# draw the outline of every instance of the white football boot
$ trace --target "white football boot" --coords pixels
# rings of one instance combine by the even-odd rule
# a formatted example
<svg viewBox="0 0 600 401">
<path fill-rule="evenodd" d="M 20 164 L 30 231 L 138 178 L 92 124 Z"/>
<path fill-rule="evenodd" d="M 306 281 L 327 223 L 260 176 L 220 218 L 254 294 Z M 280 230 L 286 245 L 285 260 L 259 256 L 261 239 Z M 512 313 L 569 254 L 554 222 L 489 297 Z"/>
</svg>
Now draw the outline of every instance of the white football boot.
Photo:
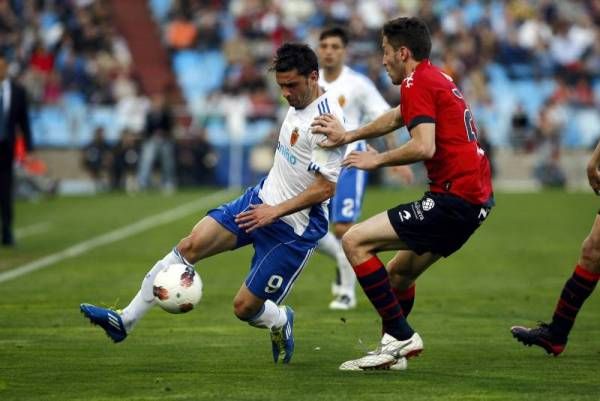
<svg viewBox="0 0 600 401">
<path fill-rule="evenodd" d="M 416 331 L 411 338 L 401 341 L 388 334 L 384 334 L 377 349 L 369 352 L 366 356 L 358 359 L 346 361 L 340 365 L 339 369 L 344 371 L 379 370 L 407 370 L 407 359 L 413 357 L 417 356 L 424 350 L 423 341 Z"/>
<path fill-rule="evenodd" d="M 424 345 L 420 335 L 416 332 L 407 340 L 398 340 L 389 334 L 385 333 L 382 338 L 378 349 L 380 354 L 388 354 L 397 357 L 405 357 L 408 359 L 419 355 L 423 351 Z"/>
<path fill-rule="evenodd" d="M 376 355 L 367 355 L 361 358 L 344 362 L 339 366 L 339 370 L 346 371 L 357 371 L 380 370 L 396 370 L 398 371 L 407 369 L 407 362 L 406 358 L 402 357 L 398 359 L 388 354 L 378 354 Z"/>
<path fill-rule="evenodd" d="M 339 294 L 335 299 L 331 301 L 329 305 L 329 309 L 334 310 L 348 310 L 356 308 L 356 298 L 354 295 L 344 294 Z"/>
</svg>

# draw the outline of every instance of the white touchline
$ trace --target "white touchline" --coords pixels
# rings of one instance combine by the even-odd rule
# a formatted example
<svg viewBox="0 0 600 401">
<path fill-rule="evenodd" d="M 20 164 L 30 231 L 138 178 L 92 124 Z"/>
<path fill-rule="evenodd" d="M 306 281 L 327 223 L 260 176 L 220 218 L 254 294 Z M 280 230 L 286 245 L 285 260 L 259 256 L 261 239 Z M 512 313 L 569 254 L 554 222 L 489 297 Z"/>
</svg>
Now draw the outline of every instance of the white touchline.
<svg viewBox="0 0 600 401">
<path fill-rule="evenodd" d="M 38 270 L 45 268 L 63 260 L 80 255 L 90 250 L 134 235 L 144 231 L 186 216 L 193 213 L 214 203 L 222 201 L 227 196 L 231 196 L 233 190 L 222 190 L 207 196 L 172 209 L 152 216 L 147 217 L 137 222 L 106 233 L 74 245 L 61 251 L 30 262 L 0 274 L 0 283 L 8 281 Z"/>
</svg>

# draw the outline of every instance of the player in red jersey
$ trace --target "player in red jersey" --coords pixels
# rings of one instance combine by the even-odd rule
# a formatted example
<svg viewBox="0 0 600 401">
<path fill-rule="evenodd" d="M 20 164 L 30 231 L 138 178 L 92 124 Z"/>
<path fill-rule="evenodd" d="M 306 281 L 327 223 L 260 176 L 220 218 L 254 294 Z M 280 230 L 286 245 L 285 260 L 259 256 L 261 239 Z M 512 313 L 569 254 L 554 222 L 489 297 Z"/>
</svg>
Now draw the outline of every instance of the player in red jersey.
<svg viewBox="0 0 600 401">
<path fill-rule="evenodd" d="M 563 286 L 550 323 L 541 323 L 537 326 L 532 328 L 520 326 L 512 326 L 511 331 L 512 335 L 519 341 L 528 346 L 535 345 L 541 347 L 548 353 L 557 356 L 563 352 L 579 311 L 588 297 L 592 294 L 600 278 L 600 210 L 595 218 L 591 231 L 582 244 L 578 263 L 575 267 L 573 273 Z M 600 143 L 598 143 L 587 166 L 587 173 L 589 184 L 596 194 L 600 196 Z"/>
<path fill-rule="evenodd" d="M 472 114 L 463 96 L 450 77 L 430 63 L 431 38 L 427 27 L 419 18 L 402 18 L 389 21 L 383 27 L 383 64 L 394 84 L 401 84 L 401 104 L 364 126 L 346 133 L 340 122 L 330 115 L 324 115 L 314 121 L 313 132 L 325 134 L 328 138 L 323 147 L 341 146 L 356 140 L 378 137 L 406 125 L 411 137 L 404 145 L 380 154 L 372 148 L 365 152 L 351 152 L 343 162 L 344 166 L 370 170 L 385 166 L 404 165 L 424 160 L 431 186 L 420 200 L 400 205 L 374 216 L 355 226 L 343 236 L 342 245 L 364 291 L 382 319 L 383 337 L 377 350 L 362 358 L 345 362 L 339 368 L 343 370 L 381 369 L 405 369 L 407 358 L 420 354 L 423 349 L 422 339 L 406 321 L 414 300 L 414 284 L 419 275 L 440 258 L 448 256 L 460 248 L 488 215 L 493 204 L 493 197 L 489 161 L 477 142 L 477 128 Z M 386 250 L 399 250 L 386 267 L 375 253 Z"/>
</svg>

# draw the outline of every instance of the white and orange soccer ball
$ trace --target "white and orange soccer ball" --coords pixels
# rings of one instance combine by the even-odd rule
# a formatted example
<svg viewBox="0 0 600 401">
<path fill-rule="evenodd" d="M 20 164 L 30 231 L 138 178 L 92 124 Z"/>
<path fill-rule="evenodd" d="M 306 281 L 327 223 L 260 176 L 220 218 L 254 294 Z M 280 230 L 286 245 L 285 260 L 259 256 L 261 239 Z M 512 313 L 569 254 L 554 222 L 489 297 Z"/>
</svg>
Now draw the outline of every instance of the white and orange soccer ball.
<svg viewBox="0 0 600 401">
<path fill-rule="evenodd" d="M 193 267 L 182 264 L 172 264 L 160 271 L 155 277 L 153 287 L 153 293 L 158 305 L 164 310 L 170 313 L 178 314 L 187 312 L 195 308 L 202 296 L 202 282 L 200 277 Z"/>
</svg>

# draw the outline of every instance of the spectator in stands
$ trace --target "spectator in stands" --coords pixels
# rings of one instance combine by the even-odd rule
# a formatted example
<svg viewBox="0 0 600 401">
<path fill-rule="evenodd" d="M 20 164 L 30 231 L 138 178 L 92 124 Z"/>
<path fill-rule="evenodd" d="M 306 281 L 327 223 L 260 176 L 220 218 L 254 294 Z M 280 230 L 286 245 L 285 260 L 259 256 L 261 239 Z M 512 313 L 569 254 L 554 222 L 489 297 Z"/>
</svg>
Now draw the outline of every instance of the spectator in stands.
<svg viewBox="0 0 600 401">
<path fill-rule="evenodd" d="M 111 178 L 111 189 L 116 190 L 124 189 L 128 193 L 137 192 L 138 188 L 137 175 L 139 155 L 138 142 L 137 144 L 136 135 L 129 131 L 125 130 L 121 134 L 119 141 L 113 150 L 112 155 Z"/>
<path fill-rule="evenodd" d="M 543 152 L 540 160 L 534 169 L 534 176 L 543 187 L 552 188 L 564 188 L 567 182 L 565 173 L 560 164 L 560 153 L 559 149 L 553 149 L 551 153 Z"/>
<path fill-rule="evenodd" d="M 9 1 L 2 1 L 0 4 L 0 54 L 14 56 L 14 52 L 18 48 L 20 27 L 19 26 L 19 22 L 12 9 Z"/>
<path fill-rule="evenodd" d="M 30 60 L 30 64 L 33 70 L 38 73 L 44 77 L 50 74 L 54 67 L 54 55 L 43 46 L 41 42 L 37 42 L 33 50 Z"/>
<path fill-rule="evenodd" d="M 89 92 L 86 88 L 91 84 L 92 80 L 88 72 L 88 64 L 85 58 L 75 52 L 75 51 L 72 47 L 72 43 L 69 38 L 65 38 L 57 57 L 56 68 L 60 76 L 61 83 L 65 91 L 71 91 L 83 93 Z"/>
<path fill-rule="evenodd" d="M 275 121 L 277 117 L 276 112 L 276 105 L 274 99 L 270 95 L 267 89 L 266 83 L 261 79 L 250 87 L 249 98 L 251 105 L 251 109 L 248 117 L 252 120 L 263 119 L 269 119 Z"/>
<path fill-rule="evenodd" d="M 533 133 L 529 117 L 522 105 L 519 102 L 511 117 L 511 123 L 510 142 L 514 151 L 519 152 L 524 151 L 529 152 L 533 150 L 534 144 Z"/>
<path fill-rule="evenodd" d="M 214 185 L 214 169 L 217 163 L 217 156 L 207 139 L 205 130 L 198 127 L 192 127 L 178 142 L 177 150 L 178 174 L 178 182 L 184 185 Z"/>
<path fill-rule="evenodd" d="M 197 36 L 197 28 L 186 16 L 178 12 L 169 24 L 167 28 L 167 44 L 171 50 L 180 50 L 190 48 L 194 46 Z"/>
<path fill-rule="evenodd" d="M 103 127 L 100 126 L 95 128 L 94 134 L 91 142 L 83 148 L 82 161 L 83 165 L 90 175 L 94 183 L 95 189 L 97 191 L 102 191 L 106 189 L 106 176 L 110 162 L 110 148 L 105 139 Z"/>
<path fill-rule="evenodd" d="M 536 129 L 536 135 L 538 140 L 537 147 L 537 161 L 533 173 L 535 178 L 545 187 L 564 187 L 566 183 L 566 176 L 560 165 L 560 137 L 564 127 L 567 122 L 567 118 L 563 103 L 554 99 L 549 99 L 541 109 Z"/>
<path fill-rule="evenodd" d="M 223 20 L 220 16 L 218 8 L 218 2 L 213 2 L 213 4 L 200 12 L 197 13 L 195 18 L 198 28 L 197 32 L 198 44 L 201 49 L 220 49 L 222 42 L 222 38 L 221 33 Z"/>
<path fill-rule="evenodd" d="M 116 72 L 116 77 L 112 81 L 111 87 L 112 95 L 113 99 L 118 103 L 122 99 L 126 97 L 131 96 L 136 90 L 136 85 L 131 78 L 127 69 L 123 68 Z"/>
<path fill-rule="evenodd" d="M 143 190 L 150 188 L 152 170 L 155 160 L 159 157 L 161 168 L 161 185 L 164 192 L 169 193 L 175 191 L 175 146 L 173 134 L 173 117 L 170 105 L 166 102 L 165 97 L 161 94 L 156 94 L 152 96 L 151 106 L 146 115 L 141 148 L 141 155 L 138 176 L 140 188 Z"/>
<path fill-rule="evenodd" d="M 573 106 L 579 108 L 594 107 L 594 94 L 589 82 L 585 77 L 581 76 L 577 79 L 572 92 L 572 99 L 571 99 Z"/>
<path fill-rule="evenodd" d="M 150 102 L 148 101 L 147 97 L 142 94 L 139 85 L 136 81 L 132 81 L 132 86 L 133 92 L 125 95 L 119 100 L 116 106 L 116 112 L 117 122 L 121 129 L 126 129 L 131 131 L 135 134 L 140 135 L 144 129 L 146 120 L 146 115 L 150 106 Z"/>
<path fill-rule="evenodd" d="M 43 103 L 52 105 L 56 104 L 60 101 L 62 94 L 62 87 L 59 73 L 56 71 L 52 71 L 48 76 L 44 88 L 43 97 L 42 99 Z"/>
</svg>

